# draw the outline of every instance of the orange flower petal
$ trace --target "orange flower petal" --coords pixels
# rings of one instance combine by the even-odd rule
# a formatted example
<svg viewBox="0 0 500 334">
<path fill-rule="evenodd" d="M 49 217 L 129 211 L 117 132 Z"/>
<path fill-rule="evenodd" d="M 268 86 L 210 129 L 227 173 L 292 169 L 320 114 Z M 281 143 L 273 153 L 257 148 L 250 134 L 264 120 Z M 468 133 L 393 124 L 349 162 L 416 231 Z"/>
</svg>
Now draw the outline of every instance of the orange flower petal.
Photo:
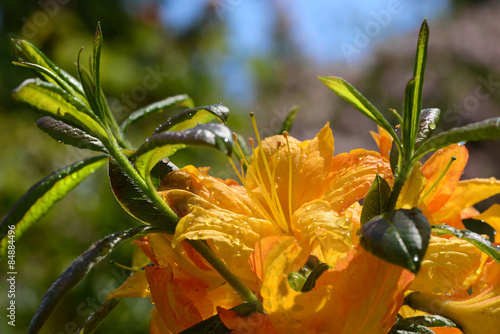
<svg viewBox="0 0 500 334">
<path fill-rule="evenodd" d="M 343 211 L 366 195 L 377 173 L 382 177 L 386 179 L 392 179 L 392 174 L 389 163 L 376 152 L 358 149 L 350 152 L 337 155 L 332 161 L 332 179 L 323 199 L 330 203 L 333 210 L 339 213 Z"/>
<path fill-rule="evenodd" d="M 454 144 L 437 151 L 430 157 L 422 167 L 421 170 L 427 180 L 427 184 L 422 193 L 425 194 L 437 181 L 444 172 L 452 157 L 456 157 L 456 159 L 441 180 L 438 185 L 434 187 L 424 200 L 424 202 L 431 213 L 440 209 L 451 197 L 460 178 L 469 156 L 467 149 L 462 145 Z"/>
<path fill-rule="evenodd" d="M 377 133 L 370 131 L 370 135 L 371 134 L 379 149 L 381 156 L 389 161 L 390 157 L 390 152 L 392 148 L 392 144 L 393 140 L 389 133 L 384 129 L 378 125 L 377 124 L 378 133 Z"/>
<path fill-rule="evenodd" d="M 140 270 L 129 276 L 125 282 L 118 288 L 109 293 L 106 297 L 106 301 L 107 300 L 115 298 L 140 297 L 151 297 L 151 294 L 149 290 L 149 284 L 146 278 L 144 270 Z"/>
<path fill-rule="evenodd" d="M 172 333 L 163 322 L 163 321 L 159 315 L 157 309 L 153 308 L 151 312 L 151 319 L 149 327 L 149 333 L 152 334 L 172 334 Z"/>
<path fill-rule="evenodd" d="M 451 216 L 459 213 L 464 209 L 469 207 L 481 201 L 499 193 L 500 193 L 500 181 L 493 178 L 488 179 L 472 179 L 458 182 L 452 195 L 443 207 L 438 211 L 433 213 L 433 217 L 435 221 L 441 221 Z"/>
<path fill-rule="evenodd" d="M 201 321 L 202 317 L 194 305 L 192 300 L 186 296 L 176 280 L 174 280 L 171 267 L 162 268 L 153 266 L 145 267 L 147 281 L 148 280 L 153 301 L 160 317 L 167 328 L 172 332 L 176 333 L 188 328 Z"/>
</svg>

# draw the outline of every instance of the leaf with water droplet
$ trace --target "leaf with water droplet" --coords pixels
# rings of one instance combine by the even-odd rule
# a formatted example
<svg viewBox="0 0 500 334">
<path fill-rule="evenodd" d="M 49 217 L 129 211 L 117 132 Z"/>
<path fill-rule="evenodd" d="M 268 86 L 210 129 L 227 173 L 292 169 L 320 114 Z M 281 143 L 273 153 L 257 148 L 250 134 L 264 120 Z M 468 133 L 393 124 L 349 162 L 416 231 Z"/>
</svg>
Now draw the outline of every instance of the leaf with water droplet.
<svg viewBox="0 0 500 334">
<path fill-rule="evenodd" d="M 417 273 L 428 246 L 430 237 L 430 227 L 426 218 L 417 207 L 412 209 L 401 209 L 385 213 L 374 217 L 361 227 L 360 232 L 360 243 L 369 252 L 389 262 L 403 267 L 415 273 Z"/>
<path fill-rule="evenodd" d="M 378 215 L 382 214 L 387 204 L 391 193 L 391 189 L 387 181 L 377 174 L 363 202 L 363 206 L 361 214 L 361 225 L 363 225 L 367 222 L 372 218 Z"/>
</svg>

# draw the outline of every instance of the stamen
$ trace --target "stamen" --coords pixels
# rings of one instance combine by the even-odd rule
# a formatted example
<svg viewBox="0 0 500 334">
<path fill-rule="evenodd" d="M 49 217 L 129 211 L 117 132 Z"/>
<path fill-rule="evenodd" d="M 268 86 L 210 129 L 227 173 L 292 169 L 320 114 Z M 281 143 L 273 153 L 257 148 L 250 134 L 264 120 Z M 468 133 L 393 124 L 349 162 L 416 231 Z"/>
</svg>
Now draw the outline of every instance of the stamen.
<svg viewBox="0 0 500 334">
<path fill-rule="evenodd" d="M 234 143 L 236 144 L 238 151 L 239 152 L 246 167 L 247 169 L 249 165 L 249 164 L 244 153 L 243 152 L 240 145 L 239 144 L 236 134 L 233 131 L 233 135 Z M 243 165 L 242 163 L 242 167 L 243 169 Z"/>
<path fill-rule="evenodd" d="M 125 266 L 116 262 L 115 260 L 111 260 L 110 263 L 111 264 L 117 267 L 130 271 L 135 272 L 140 271 L 140 269 L 130 268 L 132 267 Z"/>
<path fill-rule="evenodd" d="M 443 172 L 436 181 L 426 192 L 420 199 L 418 203 L 422 202 L 426 196 L 428 196 L 432 190 L 436 187 L 443 178 L 450 168 L 452 164 L 457 158 L 454 156 L 452 156 L 444 171 Z"/>
</svg>

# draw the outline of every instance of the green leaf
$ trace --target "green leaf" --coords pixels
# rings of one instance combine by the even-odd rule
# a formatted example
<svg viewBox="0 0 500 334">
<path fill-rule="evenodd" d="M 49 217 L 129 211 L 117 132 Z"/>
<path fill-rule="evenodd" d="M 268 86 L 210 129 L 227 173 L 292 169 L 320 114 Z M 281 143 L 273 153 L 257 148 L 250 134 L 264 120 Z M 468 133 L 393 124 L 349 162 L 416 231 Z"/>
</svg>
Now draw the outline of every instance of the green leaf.
<svg viewBox="0 0 500 334">
<path fill-rule="evenodd" d="M 87 69 L 80 64 L 80 58 L 83 48 L 82 48 L 78 54 L 77 63 L 77 69 L 78 73 L 86 99 L 91 109 L 97 112 L 100 112 L 99 106 L 97 101 L 97 97 L 95 94 L 95 86 L 93 77 Z"/>
<path fill-rule="evenodd" d="M 167 158 L 160 160 L 153 168 L 150 173 L 151 179 L 153 184 L 156 189 L 159 187 L 161 181 L 171 172 L 178 169 L 178 167 L 174 164 Z"/>
<path fill-rule="evenodd" d="M 229 330 L 220 319 L 219 315 L 215 315 L 179 333 L 180 334 L 201 334 L 199 333 L 208 334 L 225 334 L 229 333 Z M 255 303 L 244 303 L 230 309 L 244 316 L 248 316 L 257 312 L 258 312 L 258 305 Z"/>
<path fill-rule="evenodd" d="M 99 112 L 104 116 L 105 112 L 104 113 L 105 108 L 103 104 L 104 102 L 101 95 L 100 74 L 100 62 L 101 52 L 103 44 L 103 40 L 101 28 L 100 23 L 98 22 L 96 30 L 94 37 L 93 60 L 92 72 L 94 85 L 94 94 Z"/>
<path fill-rule="evenodd" d="M 411 139 L 413 143 L 416 141 L 420 118 L 422 103 L 422 94 L 424 79 L 424 75 L 426 63 L 427 51 L 429 35 L 429 27 L 425 18 L 420 29 L 416 53 L 415 63 L 413 77 L 415 81 L 412 94 L 411 95 L 413 99 L 412 104 L 411 135 Z"/>
<path fill-rule="evenodd" d="M 461 328 L 458 325 L 449 319 L 438 315 L 425 315 L 423 316 L 419 316 L 406 318 L 402 319 L 398 319 L 396 323 L 388 334 L 417 333 L 435 333 L 426 327 L 440 327 Z"/>
<path fill-rule="evenodd" d="M 29 334 L 38 333 L 51 314 L 66 295 L 70 291 L 87 275 L 94 266 L 102 261 L 107 255 L 113 251 L 123 242 L 142 234 L 161 231 L 159 229 L 151 226 L 141 226 L 135 228 L 113 234 L 95 242 L 83 253 L 62 273 L 45 294 L 34 316 L 31 321 L 28 331 Z"/>
<path fill-rule="evenodd" d="M 72 76 L 63 70 L 58 67 L 43 54 L 40 50 L 30 43 L 24 40 L 16 39 L 11 39 L 17 57 L 22 61 L 27 61 L 40 66 L 49 70 L 54 73 L 60 78 L 64 80 L 67 84 L 71 86 L 73 90 L 77 92 L 80 96 L 80 98 L 84 98 L 84 93 L 81 84 Z M 41 73 L 45 80 L 57 84 L 50 76 L 47 76 L 47 74 Z"/>
<path fill-rule="evenodd" d="M 167 131 L 183 131 L 192 128 L 198 124 L 205 124 L 217 118 L 220 121 L 225 124 L 229 115 L 229 109 L 225 106 L 221 104 L 215 104 L 213 105 L 203 106 L 185 110 L 170 118 L 163 124 L 157 127 L 153 134 L 156 134 Z"/>
<path fill-rule="evenodd" d="M 410 210 L 401 209 L 385 213 L 373 218 L 362 226 L 360 230 L 360 243 L 367 251 L 389 262 L 403 267 L 414 273 L 419 272 L 420 264 L 427 249 L 430 237 L 430 227 L 428 221 L 418 208 L 414 208 Z"/>
<path fill-rule="evenodd" d="M 183 94 L 166 98 L 166 99 L 156 102 L 138 110 L 132 113 L 121 125 L 121 129 L 124 133 L 129 126 L 142 119 L 152 114 L 161 112 L 167 109 L 174 107 L 179 107 L 184 106 L 188 108 L 193 108 L 194 106 L 193 100 L 187 95 Z"/>
<path fill-rule="evenodd" d="M 431 227 L 432 231 L 440 235 L 452 235 L 456 237 L 467 241 L 474 245 L 497 262 L 500 263 L 500 247 L 498 246 L 492 245 L 492 243 L 482 236 L 478 234 L 468 230 L 459 230 L 444 224 L 439 225 L 434 225 Z"/>
<path fill-rule="evenodd" d="M 73 189 L 83 180 L 106 162 L 107 156 L 101 155 L 82 160 L 57 171 L 32 186 L 18 201 L 11 210 L 2 220 L 0 224 L 1 254 L 4 254 L 8 243 L 6 236 L 10 226 L 15 226 L 16 239 L 29 227 L 43 217 L 52 207 L 55 203 L 64 197 L 67 193 Z"/>
<path fill-rule="evenodd" d="M 348 102 L 360 112 L 390 133 L 396 143 L 401 146 L 400 140 L 397 136 L 392 127 L 378 110 L 358 91 L 350 84 L 342 78 L 336 77 L 318 77 L 324 84 L 338 95 Z"/>
<path fill-rule="evenodd" d="M 83 326 L 81 326 L 77 332 L 79 334 L 91 334 L 95 332 L 98 328 L 102 322 L 115 308 L 122 300 L 119 298 L 114 298 L 104 302 L 99 308 L 98 310 L 91 315 Z"/>
<path fill-rule="evenodd" d="M 149 137 L 143 145 L 137 150 L 136 155 L 135 166 L 141 176 L 145 178 L 146 174 L 162 159 L 170 156 L 178 150 L 191 145 L 212 147 L 219 150 L 230 157 L 233 144 L 233 138 L 231 130 L 224 125 L 220 124 L 209 123 L 203 124 L 187 130 L 176 132 L 163 132 Z"/>
<path fill-rule="evenodd" d="M 107 138 L 107 135 L 92 111 L 82 104 L 72 96 L 54 84 L 42 81 L 38 79 L 26 79 L 12 94 L 13 99 L 28 105 L 47 115 L 58 119 L 65 120 L 76 125 L 90 134 L 100 139 Z"/>
<path fill-rule="evenodd" d="M 415 115 L 413 114 L 414 108 L 413 102 L 414 102 L 413 94 L 414 94 L 416 79 L 412 78 L 407 84 L 405 92 L 403 110 L 403 122 L 401 126 L 403 145 L 403 159 L 407 160 L 413 153 L 415 142 L 414 137 L 417 137 L 414 134 L 417 130 L 413 128 L 414 120 Z"/>
<path fill-rule="evenodd" d="M 437 150 L 456 143 L 471 141 L 477 141 L 489 139 L 496 139 L 500 138 L 500 118 L 493 118 L 452 129 L 445 132 L 442 132 L 432 137 L 423 143 L 421 147 L 414 153 L 413 159 L 416 161 L 429 152 Z"/>
<path fill-rule="evenodd" d="M 289 133 L 291 129 L 297 114 L 300 109 L 300 106 L 296 105 L 295 105 L 290 108 L 290 109 L 284 121 L 280 130 L 277 134 L 283 134 L 285 131 Z"/>
<path fill-rule="evenodd" d="M 86 149 L 108 153 L 101 141 L 80 129 L 48 116 L 41 118 L 36 122 L 36 125 L 54 139 L 59 142 L 82 149 Z"/>
<path fill-rule="evenodd" d="M 387 181 L 377 174 L 364 200 L 360 220 L 362 226 L 371 219 L 376 216 L 382 214 L 388 202 L 391 192 L 391 188 Z"/>
<path fill-rule="evenodd" d="M 164 215 L 138 187 L 133 181 L 113 159 L 110 158 L 108 171 L 112 190 L 117 200 L 120 204 L 130 215 L 143 222 L 165 228 L 170 234 L 174 233 L 177 221 L 173 221 Z"/>
</svg>

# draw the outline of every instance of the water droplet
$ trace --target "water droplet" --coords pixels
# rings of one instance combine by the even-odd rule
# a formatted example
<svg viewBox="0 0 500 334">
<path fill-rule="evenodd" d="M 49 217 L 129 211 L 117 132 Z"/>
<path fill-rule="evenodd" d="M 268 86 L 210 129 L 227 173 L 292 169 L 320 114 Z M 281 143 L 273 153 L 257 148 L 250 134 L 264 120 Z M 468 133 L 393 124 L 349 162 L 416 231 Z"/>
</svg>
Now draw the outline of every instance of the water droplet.
<svg viewBox="0 0 500 334">
<path fill-rule="evenodd" d="M 414 262 L 418 262 L 419 260 L 419 256 L 418 255 L 414 255 L 413 260 Z"/>
</svg>

